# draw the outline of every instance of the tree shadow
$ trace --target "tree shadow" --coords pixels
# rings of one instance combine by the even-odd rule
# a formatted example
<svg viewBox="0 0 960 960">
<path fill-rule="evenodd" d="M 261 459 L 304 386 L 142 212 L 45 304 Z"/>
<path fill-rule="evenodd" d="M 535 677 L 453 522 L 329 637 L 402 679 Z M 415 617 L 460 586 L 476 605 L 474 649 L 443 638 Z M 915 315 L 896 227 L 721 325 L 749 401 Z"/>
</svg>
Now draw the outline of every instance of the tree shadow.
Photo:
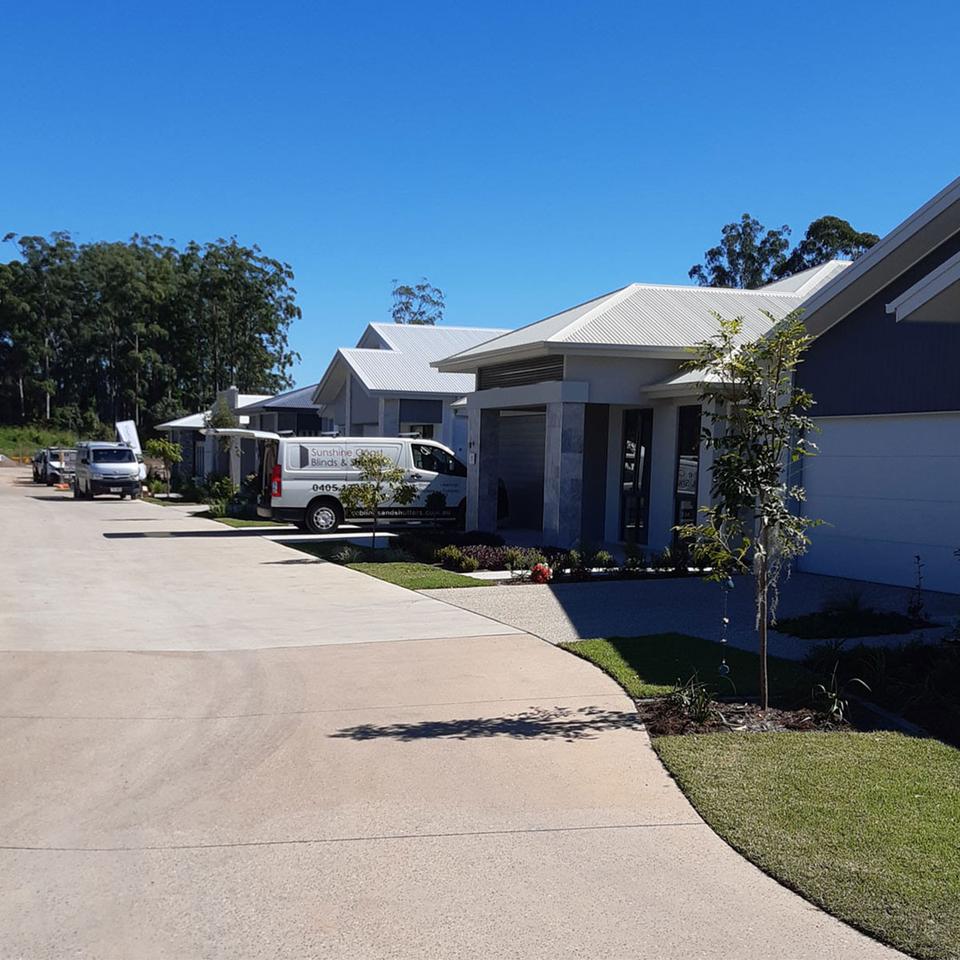
<svg viewBox="0 0 960 960">
<path fill-rule="evenodd" d="M 597 707 L 575 708 L 554 707 L 550 708 L 530 708 L 522 713 L 500 717 L 453 719 L 379 725 L 365 724 L 344 728 L 330 735 L 335 738 L 363 741 L 377 739 L 393 739 L 404 743 L 426 739 L 451 739 L 464 740 L 478 738 L 505 737 L 524 740 L 562 739 L 568 742 L 594 738 L 603 731 L 618 729 L 639 729 L 643 725 L 635 713 Z"/>
</svg>

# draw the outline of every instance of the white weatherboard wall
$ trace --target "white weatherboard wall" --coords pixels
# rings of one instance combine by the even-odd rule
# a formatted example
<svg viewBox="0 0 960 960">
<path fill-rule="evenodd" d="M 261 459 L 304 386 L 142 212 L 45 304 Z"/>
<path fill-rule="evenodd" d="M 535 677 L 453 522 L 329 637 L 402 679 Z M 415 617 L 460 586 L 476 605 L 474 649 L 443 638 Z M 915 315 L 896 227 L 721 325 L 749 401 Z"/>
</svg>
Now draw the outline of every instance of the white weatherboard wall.
<svg viewBox="0 0 960 960">
<path fill-rule="evenodd" d="M 806 514 L 831 524 L 811 530 L 812 548 L 799 562 L 800 570 L 908 586 L 915 583 L 914 555 L 922 557 L 925 588 L 960 593 L 960 563 L 954 553 L 960 546 L 960 413 L 819 418 L 817 422 L 823 432 L 815 437 L 820 453 L 804 463 L 803 479 L 807 494 Z"/>
</svg>

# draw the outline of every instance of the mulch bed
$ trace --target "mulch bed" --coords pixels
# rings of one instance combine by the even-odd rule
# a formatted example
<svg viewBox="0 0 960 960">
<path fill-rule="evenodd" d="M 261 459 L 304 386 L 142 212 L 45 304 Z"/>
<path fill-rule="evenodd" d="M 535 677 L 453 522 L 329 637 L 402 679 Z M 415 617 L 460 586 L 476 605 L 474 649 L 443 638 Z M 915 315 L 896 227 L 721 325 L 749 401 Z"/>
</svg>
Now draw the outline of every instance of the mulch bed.
<svg viewBox="0 0 960 960">
<path fill-rule="evenodd" d="M 714 702 L 711 714 L 704 722 L 696 722 L 682 712 L 678 705 L 666 697 L 636 702 L 638 713 L 650 735 L 657 736 L 727 732 L 762 732 L 819 731 L 849 729 L 847 725 L 839 725 L 820 714 L 807 710 L 788 710 L 770 707 L 764 715 L 757 704 Z"/>
</svg>

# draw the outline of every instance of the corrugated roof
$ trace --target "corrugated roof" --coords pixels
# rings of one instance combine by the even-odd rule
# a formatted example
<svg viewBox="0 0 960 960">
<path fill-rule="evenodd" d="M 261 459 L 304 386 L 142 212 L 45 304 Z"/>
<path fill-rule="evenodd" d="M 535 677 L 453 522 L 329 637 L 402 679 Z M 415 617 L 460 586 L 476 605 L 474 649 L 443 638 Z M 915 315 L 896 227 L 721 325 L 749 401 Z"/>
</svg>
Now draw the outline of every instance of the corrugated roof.
<svg viewBox="0 0 960 960">
<path fill-rule="evenodd" d="M 430 363 L 452 353 L 464 350 L 504 333 L 504 329 L 436 326 L 416 326 L 380 323 L 369 325 L 360 341 L 369 340 L 368 332 L 372 330 L 387 348 L 360 347 L 340 349 L 312 394 L 316 402 L 329 402 L 332 398 L 327 396 L 325 401 L 319 401 L 329 381 L 332 386 L 335 369 L 341 361 L 350 368 L 368 391 L 381 393 L 450 395 L 473 392 L 475 376 L 471 373 L 440 373 Z"/>
<path fill-rule="evenodd" d="M 771 325 L 767 312 L 780 319 L 797 308 L 817 284 L 825 283 L 847 265 L 839 260 L 813 271 L 799 284 L 797 292 L 765 289 L 751 290 L 646 284 L 635 283 L 444 359 L 437 366 L 443 371 L 475 370 L 476 361 L 518 350 L 562 350 L 564 346 L 622 348 L 626 350 L 679 353 L 714 334 L 716 330 L 715 312 L 727 317 L 743 317 L 744 338 L 753 338 L 763 335 Z"/>
<path fill-rule="evenodd" d="M 852 264 L 850 260 L 831 260 L 824 264 L 801 271 L 786 278 L 766 285 L 760 289 L 769 292 L 777 292 L 794 293 L 800 296 L 808 296 L 831 280 Z"/>
<path fill-rule="evenodd" d="M 194 429 L 199 429 L 205 426 L 206 417 L 210 416 L 210 410 L 186 416 L 156 425 L 156 429 L 161 430 Z"/>
<path fill-rule="evenodd" d="M 238 411 L 250 413 L 266 410 L 315 407 L 311 400 L 312 395 L 318 384 L 311 385 L 283 392 L 245 406 L 238 407 Z"/>
</svg>

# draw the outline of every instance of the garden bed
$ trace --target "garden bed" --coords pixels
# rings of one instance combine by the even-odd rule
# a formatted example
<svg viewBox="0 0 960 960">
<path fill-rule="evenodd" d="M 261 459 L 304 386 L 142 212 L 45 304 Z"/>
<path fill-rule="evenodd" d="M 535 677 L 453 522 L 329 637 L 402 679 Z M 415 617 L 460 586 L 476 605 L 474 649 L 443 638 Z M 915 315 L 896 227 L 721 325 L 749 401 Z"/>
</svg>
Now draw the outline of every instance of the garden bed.
<svg viewBox="0 0 960 960">
<path fill-rule="evenodd" d="M 783 619 L 771 624 L 771 628 L 783 633 L 803 639 L 824 640 L 839 638 L 851 639 L 864 637 L 907 634 L 913 631 L 936 626 L 930 621 L 921 617 L 914 617 L 894 611 L 880 611 L 868 608 L 826 610 Z"/>
</svg>

